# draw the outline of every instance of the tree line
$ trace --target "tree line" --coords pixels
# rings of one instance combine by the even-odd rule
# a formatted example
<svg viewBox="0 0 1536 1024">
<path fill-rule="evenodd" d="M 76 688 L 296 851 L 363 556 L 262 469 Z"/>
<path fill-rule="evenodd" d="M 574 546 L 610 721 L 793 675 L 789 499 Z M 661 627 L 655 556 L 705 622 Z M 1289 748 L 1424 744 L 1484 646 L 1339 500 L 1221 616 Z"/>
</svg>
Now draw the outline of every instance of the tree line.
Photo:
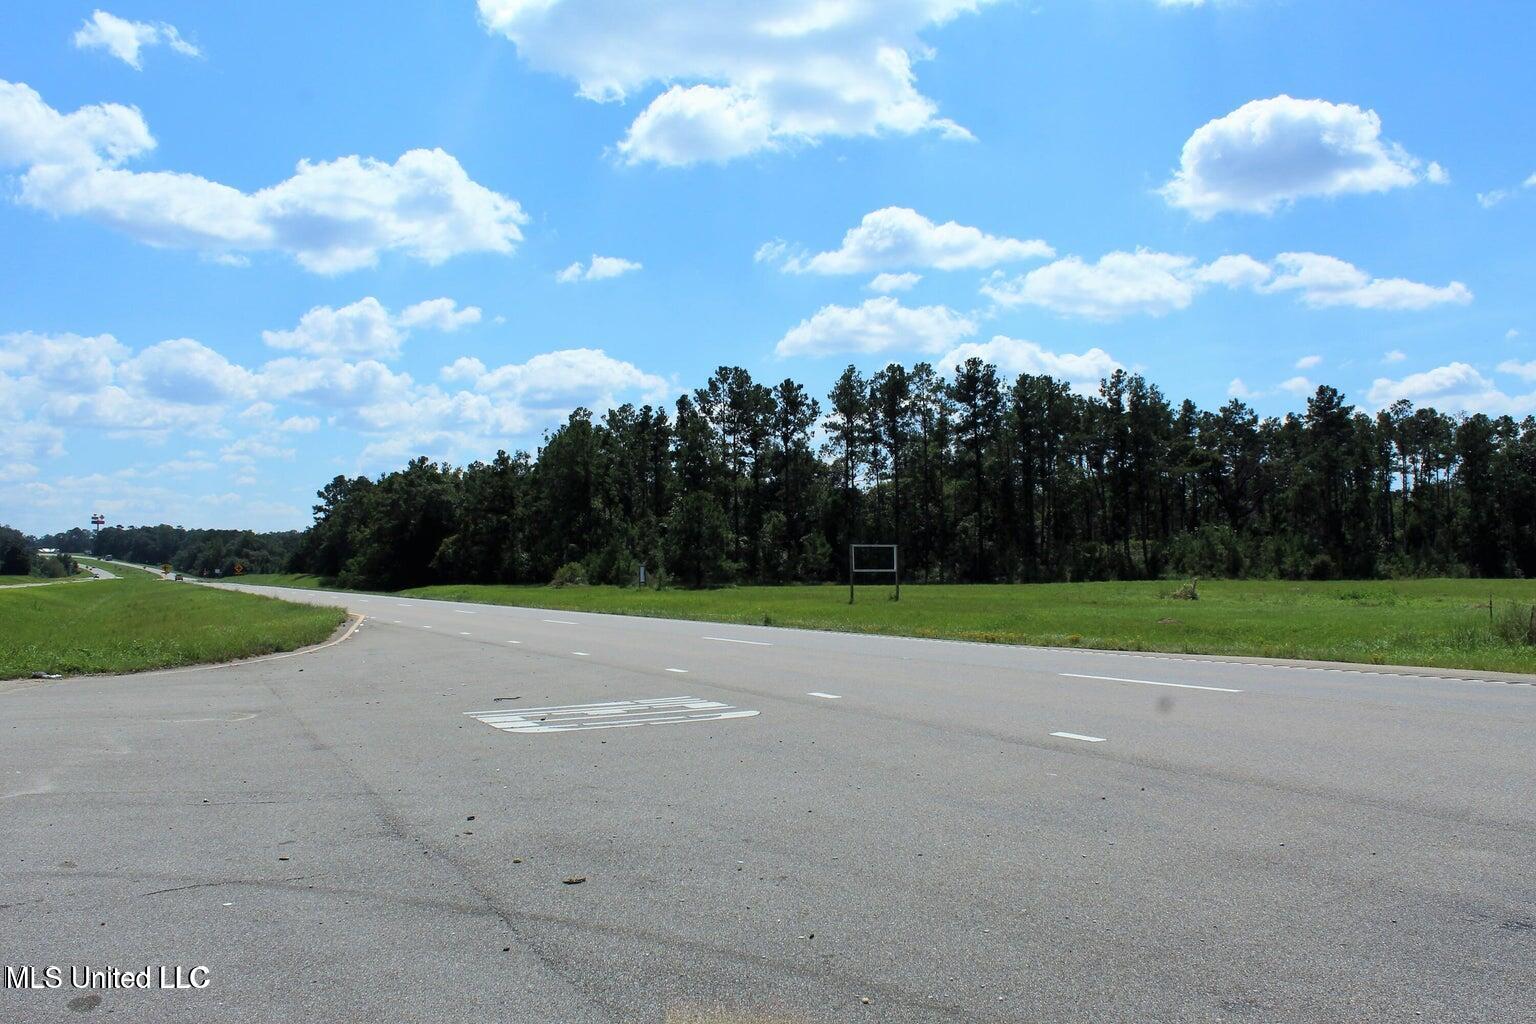
<svg viewBox="0 0 1536 1024">
<path fill-rule="evenodd" d="M 85 553 L 133 563 L 154 565 L 171 564 L 179 571 L 196 575 L 231 576 L 237 563 L 250 573 L 283 572 L 299 547 L 302 535 L 299 531 L 261 533 L 241 530 L 189 529 L 161 524 L 152 526 L 115 526 L 103 528 L 98 532 L 77 528 L 43 537 L 38 544 L 65 552 Z"/>
<path fill-rule="evenodd" d="M 33 576 L 42 579 L 62 578 L 76 573 L 78 568 L 68 553 L 43 555 L 37 548 L 47 546 L 13 528 L 0 524 L 0 576 Z"/>
<path fill-rule="evenodd" d="M 664 580 L 690 586 L 846 579 L 849 543 L 900 543 L 905 580 L 963 582 L 1140 579 L 1179 575 L 1324 579 L 1412 575 L 1528 576 L 1536 573 L 1536 419 L 1444 414 L 1401 401 L 1372 415 L 1349 404 L 1334 387 L 1320 386 L 1301 412 L 1262 418 L 1240 399 L 1212 411 L 1169 399 L 1141 376 L 1117 370 L 1088 395 L 1048 376 L 1025 374 L 1006 381 L 993 364 L 970 358 L 946 377 L 927 363 L 890 365 L 868 377 L 849 365 L 822 401 L 791 379 L 763 385 L 740 367 L 723 367 L 671 408 L 623 405 L 598 418 L 579 408 L 532 453 L 521 451 L 459 468 L 421 458 L 377 478 L 338 476 L 318 492 L 314 523 L 297 541 L 288 568 L 335 578 L 343 585 L 387 589 L 443 582 L 548 582 L 554 577 L 629 584 L 643 565 Z"/>
</svg>

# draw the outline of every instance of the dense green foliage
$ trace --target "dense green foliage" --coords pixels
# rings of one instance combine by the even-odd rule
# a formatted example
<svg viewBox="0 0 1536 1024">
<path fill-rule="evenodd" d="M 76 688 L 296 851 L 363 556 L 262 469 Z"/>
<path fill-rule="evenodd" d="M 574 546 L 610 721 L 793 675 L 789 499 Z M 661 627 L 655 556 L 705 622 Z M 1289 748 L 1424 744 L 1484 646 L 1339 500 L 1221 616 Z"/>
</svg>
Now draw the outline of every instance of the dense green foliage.
<svg viewBox="0 0 1536 1024">
<path fill-rule="evenodd" d="M 592 583 L 629 583 L 640 566 L 687 585 L 843 579 L 849 542 L 900 542 L 906 579 L 934 582 L 1131 580 L 1180 575 L 1325 579 L 1421 575 L 1505 577 L 1536 575 L 1536 419 L 1447 416 L 1401 402 L 1371 417 L 1350 406 L 1332 387 L 1320 387 L 1301 414 L 1262 419 L 1238 399 L 1213 412 L 1171 402 L 1139 376 L 1116 372 L 1090 397 L 1053 378 L 1025 374 L 1007 384 L 992 366 L 972 358 L 946 380 L 929 365 L 891 365 L 867 380 L 850 365 L 821 405 L 791 379 L 767 388 L 740 368 L 724 367 L 672 410 L 622 405 L 600 420 L 579 409 L 532 456 L 520 452 L 461 469 L 420 459 L 376 479 L 338 477 L 326 486 L 290 568 L 364 588 L 397 589 L 443 582 L 549 582 L 560 567 L 578 561 Z"/>
<path fill-rule="evenodd" d="M 298 547 L 302 535 L 296 531 L 265 533 L 236 530 L 189 530 L 163 524 L 154 526 L 107 527 L 98 533 L 79 528 L 41 538 L 44 546 L 149 565 L 173 564 L 178 571 L 197 576 L 230 576 L 237 562 L 250 572 L 273 572 L 285 567 Z"/>
<path fill-rule="evenodd" d="M 904 585 L 900 603 L 886 600 L 890 587 L 861 586 L 857 604 L 848 605 L 846 586 L 745 586 L 713 590 L 493 585 L 438 585 L 403 591 L 404 596 L 557 609 L 980 641 L 1121 650 L 1261 656 L 1536 673 L 1535 587 L 1524 580 L 1417 579 L 1386 581 L 1200 581 L 1198 600 L 1177 599 L 1178 581 L 1146 581 L 1031 585 Z M 306 589 L 326 584 L 314 576 L 276 575 L 251 578 L 248 582 Z"/>
<path fill-rule="evenodd" d="M 0 679 L 24 677 L 38 671 L 52 673 L 123 672 L 229 660 L 298 648 L 323 641 L 345 618 L 341 610 L 293 603 L 186 583 L 173 583 L 127 567 L 113 567 L 120 579 L 0 591 Z"/>
<path fill-rule="evenodd" d="M 74 575 L 80 570 L 69 554 L 41 554 L 38 549 L 40 545 L 31 538 L 12 528 L 0 524 L 0 584 L 11 584 L 53 579 L 63 579 Z"/>
</svg>

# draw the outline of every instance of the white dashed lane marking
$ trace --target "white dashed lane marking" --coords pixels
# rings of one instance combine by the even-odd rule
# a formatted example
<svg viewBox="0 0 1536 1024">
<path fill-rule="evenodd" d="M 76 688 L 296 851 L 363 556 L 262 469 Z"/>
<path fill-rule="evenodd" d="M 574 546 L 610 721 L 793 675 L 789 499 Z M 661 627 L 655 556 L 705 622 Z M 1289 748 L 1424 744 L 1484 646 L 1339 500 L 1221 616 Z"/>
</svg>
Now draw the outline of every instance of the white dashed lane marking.
<svg viewBox="0 0 1536 1024">
<path fill-rule="evenodd" d="M 725 703 L 688 696 L 627 701 L 619 701 L 507 711 L 469 712 L 465 714 L 499 730 L 521 733 L 545 733 L 710 721 L 758 716 L 757 710 L 736 708 Z"/>
<path fill-rule="evenodd" d="M 1052 732 L 1050 736 L 1095 743 L 1100 742 L 1106 742 L 1105 738 L 1067 732 Z"/>
<path fill-rule="evenodd" d="M 807 695 L 815 697 L 834 700 L 841 699 L 841 695 L 832 694 L 823 692 L 811 691 Z"/>
<path fill-rule="evenodd" d="M 572 625 L 577 624 L 574 620 L 542 619 L 543 622 L 555 624 L 570 624 Z"/>
<path fill-rule="evenodd" d="M 1242 693 L 1244 690 L 1209 686 L 1145 680 L 1074 673 L 1058 673 L 1064 677 L 1138 684 L 1199 690 L 1228 693 Z"/>
<path fill-rule="evenodd" d="M 665 670 L 670 673 L 683 674 L 688 674 L 688 670 L 680 668 L 670 667 Z"/>
<path fill-rule="evenodd" d="M 745 645 L 768 646 L 774 646 L 769 642 L 710 636 L 703 637 L 703 639 L 720 642 L 726 642 Z"/>
<path fill-rule="evenodd" d="M 572 651 L 571 654 L 575 656 L 585 657 L 589 656 L 588 652 L 578 651 Z"/>
</svg>

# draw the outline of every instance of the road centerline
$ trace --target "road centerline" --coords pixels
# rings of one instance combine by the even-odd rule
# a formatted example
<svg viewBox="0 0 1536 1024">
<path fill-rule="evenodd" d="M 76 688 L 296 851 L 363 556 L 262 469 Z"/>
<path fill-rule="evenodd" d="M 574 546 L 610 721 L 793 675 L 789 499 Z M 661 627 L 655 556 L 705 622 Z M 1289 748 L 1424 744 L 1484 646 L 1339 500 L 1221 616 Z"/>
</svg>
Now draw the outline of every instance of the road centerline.
<svg viewBox="0 0 1536 1024">
<path fill-rule="evenodd" d="M 1064 677 L 1137 684 L 1228 693 L 1241 693 L 1246 692 L 1240 689 L 1137 679 L 1074 673 L 1058 673 L 1058 675 Z"/>
<path fill-rule="evenodd" d="M 1093 743 L 1105 742 L 1106 738 L 1061 731 L 1050 733 L 1051 736 Z"/>
</svg>

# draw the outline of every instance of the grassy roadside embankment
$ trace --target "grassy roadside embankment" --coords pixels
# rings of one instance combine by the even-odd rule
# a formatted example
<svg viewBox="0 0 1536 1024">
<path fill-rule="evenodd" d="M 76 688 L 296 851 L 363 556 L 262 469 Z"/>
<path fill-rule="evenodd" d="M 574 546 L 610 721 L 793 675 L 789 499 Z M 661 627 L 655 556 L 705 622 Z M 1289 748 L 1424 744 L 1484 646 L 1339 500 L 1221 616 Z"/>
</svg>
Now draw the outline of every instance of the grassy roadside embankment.
<svg viewBox="0 0 1536 1024">
<path fill-rule="evenodd" d="M 326 640 L 345 619 L 341 610 L 290 603 L 264 597 L 158 580 L 154 575 L 116 563 L 96 563 L 122 578 L 98 581 L 86 586 L 24 588 L 0 592 L 0 679 L 27 677 L 38 671 L 61 674 L 130 672 L 192 664 L 217 662 L 295 649 Z"/>
<path fill-rule="evenodd" d="M 1536 583 L 1522 580 L 1425 579 L 1392 581 L 1204 581 L 1196 601 L 1170 598 L 1180 584 L 1170 581 L 1016 585 L 905 585 L 899 603 L 888 600 L 889 587 L 863 586 L 857 604 L 848 606 L 846 586 L 738 587 L 706 591 L 490 585 L 433 586 L 401 591 L 403 596 L 530 607 L 1020 644 L 1100 649 L 1239 655 L 1382 664 L 1536 673 L 1536 648 L 1512 635 L 1536 602 Z M 310 575 L 245 576 L 239 583 L 319 589 L 325 582 Z M 1489 600 L 1494 602 L 1494 622 L 1490 625 Z"/>
<path fill-rule="evenodd" d="M 82 571 L 73 575 L 52 578 L 41 576 L 34 576 L 0 575 L 0 587 L 26 585 L 62 583 L 86 580 L 91 578 L 90 574 Z"/>
</svg>

